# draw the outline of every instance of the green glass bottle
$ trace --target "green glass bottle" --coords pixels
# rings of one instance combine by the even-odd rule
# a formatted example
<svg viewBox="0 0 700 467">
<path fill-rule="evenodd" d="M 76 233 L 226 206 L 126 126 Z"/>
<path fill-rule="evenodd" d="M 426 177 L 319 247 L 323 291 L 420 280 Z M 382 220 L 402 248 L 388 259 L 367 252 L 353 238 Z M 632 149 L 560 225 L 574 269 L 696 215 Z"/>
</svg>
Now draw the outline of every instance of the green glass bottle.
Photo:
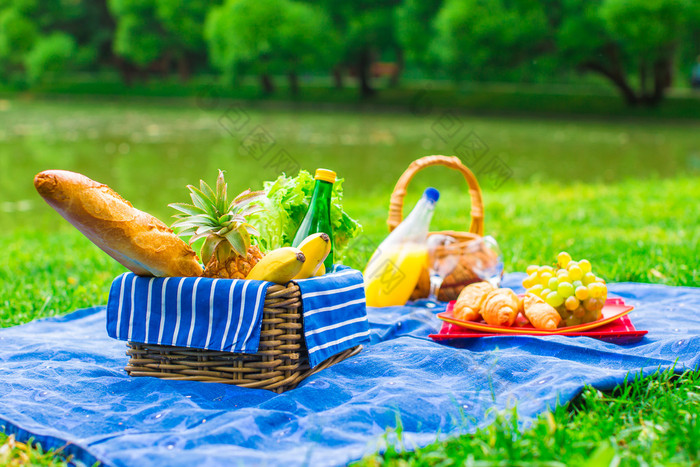
<svg viewBox="0 0 700 467">
<path fill-rule="evenodd" d="M 336 173 L 330 170 L 324 169 L 317 169 L 315 175 L 315 184 L 308 210 L 295 235 L 292 245 L 296 247 L 309 235 L 321 232 L 328 234 L 331 241 L 331 250 L 324 263 L 327 272 L 331 272 L 333 264 L 334 245 L 333 234 L 330 217 L 332 189 L 336 179 Z"/>
</svg>

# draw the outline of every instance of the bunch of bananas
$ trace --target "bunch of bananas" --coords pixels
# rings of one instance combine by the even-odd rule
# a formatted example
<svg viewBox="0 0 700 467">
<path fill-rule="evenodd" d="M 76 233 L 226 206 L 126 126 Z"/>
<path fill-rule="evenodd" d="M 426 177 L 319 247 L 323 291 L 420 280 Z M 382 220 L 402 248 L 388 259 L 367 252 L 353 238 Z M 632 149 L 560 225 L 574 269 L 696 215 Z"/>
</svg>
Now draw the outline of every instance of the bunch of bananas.
<svg viewBox="0 0 700 467">
<path fill-rule="evenodd" d="M 252 269 L 245 279 L 268 281 L 280 284 L 285 284 L 291 280 L 323 275 L 326 271 L 323 263 L 331 249 L 330 237 L 325 233 L 316 233 L 306 238 L 297 248 L 291 247 L 284 247 L 268 252 Z"/>
</svg>

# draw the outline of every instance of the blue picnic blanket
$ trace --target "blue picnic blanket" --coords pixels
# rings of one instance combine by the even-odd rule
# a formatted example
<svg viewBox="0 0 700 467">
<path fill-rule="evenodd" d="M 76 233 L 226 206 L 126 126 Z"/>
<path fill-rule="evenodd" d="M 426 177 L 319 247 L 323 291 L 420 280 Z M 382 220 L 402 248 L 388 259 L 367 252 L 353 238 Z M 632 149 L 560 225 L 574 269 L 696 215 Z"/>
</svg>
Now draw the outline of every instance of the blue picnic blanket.
<svg viewBox="0 0 700 467">
<path fill-rule="evenodd" d="M 358 355 L 308 378 L 297 388 L 282 394 L 225 385 L 128 377 L 123 370 L 127 360 L 124 343 L 108 337 L 105 331 L 105 312 L 103 307 L 80 310 L 62 317 L 46 319 L 0 330 L 0 430 L 16 434 L 21 441 L 33 437 L 48 448 L 59 448 L 88 465 L 98 459 L 107 465 L 123 466 L 198 465 L 341 465 L 382 448 L 385 431 L 401 422 L 405 447 L 423 446 L 443 437 L 465 432 L 490 422 L 490 408 L 505 408 L 517 403 L 520 415 L 527 420 L 559 402 L 570 401 L 587 383 L 604 390 L 623 382 L 629 372 L 648 374 L 660 368 L 696 368 L 700 362 L 700 289 L 629 283 L 609 284 L 610 291 L 636 307 L 629 316 L 637 328 L 650 331 L 641 342 L 625 347 L 585 337 L 547 336 L 488 337 L 463 343 L 463 349 L 431 341 L 427 335 L 438 330 L 441 323 L 434 315 L 444 308 L 430 309 L 419 303 L 410 306 L 368 310 L 372 342 Z M 504 285 L 516 288 L 523 275 L 509 274 Z"/>
</svg>

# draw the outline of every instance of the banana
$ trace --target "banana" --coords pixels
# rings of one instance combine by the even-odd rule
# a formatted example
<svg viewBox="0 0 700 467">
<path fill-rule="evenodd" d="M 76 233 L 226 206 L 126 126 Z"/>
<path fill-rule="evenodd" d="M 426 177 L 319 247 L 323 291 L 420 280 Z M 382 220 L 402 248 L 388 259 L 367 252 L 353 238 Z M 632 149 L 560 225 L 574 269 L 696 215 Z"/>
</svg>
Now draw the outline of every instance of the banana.
<svg viewBox="0 0 700 467">
<path fill-rule="evenodd" d="M 318 277 L 323 275 L 326 273 L 326 269 L 324 263 L 321 263 L 321 264 L 317 271 L 314 275 L 314 277 Z"/>
<path fill-rule="evenodd" d="M 303 266 L 294 279 L 305 279 L 314 276 L 317 271 L 330 252 L 331 246 L 330 237 L 325 233 L 317 233 L 309 236 L 302 241 L 298 248 L 302 251 L 306 258 Z"/>
<path fill-rule="evenodd" d="M 291 247 L 284 247 L 272 251 L 266 254 L 251 270 L 246 279 L 268 281 L 284 285 L 297 275 L 306 261 L 305 255 L 300 249 Z"/>
</svg>

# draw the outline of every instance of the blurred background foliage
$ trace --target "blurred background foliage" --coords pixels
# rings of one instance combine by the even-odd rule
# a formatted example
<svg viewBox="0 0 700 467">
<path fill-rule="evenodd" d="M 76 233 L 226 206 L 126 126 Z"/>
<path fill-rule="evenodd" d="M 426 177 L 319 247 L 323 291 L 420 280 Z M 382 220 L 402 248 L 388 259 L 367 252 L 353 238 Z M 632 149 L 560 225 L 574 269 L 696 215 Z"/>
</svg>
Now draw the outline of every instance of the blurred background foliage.
<svg viewBox="0 0 700 467">
<path fill-rule="evenodd" d="M 359 98 L 372 97 L 378 89 L 398 87 L 402 78 L 466 82 L 483 81 L 505 83 L 607 83 L 629 106 L 657 106 L 672 88 L 689 88 L 691 72 L 700 55 L 700 2 L 693 0 L 360 0 L 342 2 L 333 0 L 93 0 L 0 0 L 0 82 L 8 90 L 28 90 L 67 76 L 117 76 L 126 85 L 177 78 L 184 84 L 199 76 L 215 77 L 222 87 L 234 87 L 244 79 L 256 79 L 262 96 L 279 92 L 275 83 L 283 79 L 291 95 L 298 95 L 308 81 L 324 80 L 333 88 L 357 87 Z"/>
</svg>

